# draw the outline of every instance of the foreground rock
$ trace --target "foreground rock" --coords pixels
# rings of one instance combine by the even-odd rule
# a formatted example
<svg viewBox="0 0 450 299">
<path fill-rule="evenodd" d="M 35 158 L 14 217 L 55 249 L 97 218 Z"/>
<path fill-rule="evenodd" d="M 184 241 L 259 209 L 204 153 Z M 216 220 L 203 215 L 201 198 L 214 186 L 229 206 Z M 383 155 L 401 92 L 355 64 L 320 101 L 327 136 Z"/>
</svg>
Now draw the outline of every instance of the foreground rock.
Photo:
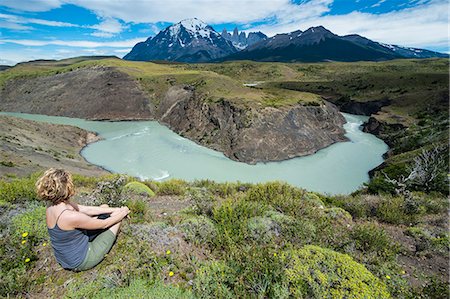
<svg viewBox="0 0 450 299">
<path fill-rule="evenodd" d="M 17 175 L 22 176 L 52 167 L 59 167 L 64 168 L 72 172 L 85 175 L 96 176 L 108 173 L 100 168 L 88 163 L 79 153 L 82 148 L 89 143 L 98 140 L 98 137 L 93 133 L 75 127 L 37 122 L 4 116 L 0 116 L 0 177 Z"/>
</svg>

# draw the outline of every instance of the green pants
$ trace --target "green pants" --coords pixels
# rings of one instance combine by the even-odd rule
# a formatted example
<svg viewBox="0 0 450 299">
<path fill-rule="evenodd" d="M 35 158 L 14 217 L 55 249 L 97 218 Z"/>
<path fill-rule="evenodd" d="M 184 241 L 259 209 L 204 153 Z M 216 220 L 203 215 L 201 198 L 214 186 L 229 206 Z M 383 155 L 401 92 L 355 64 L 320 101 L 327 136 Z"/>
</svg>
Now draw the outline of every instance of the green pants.
<svg viewBox="0 0 450 299">
<path fill-rule="evenodd" d="M 81 265 L 76 268 L 75 271 L 82 271 L 90 269 L 94 267 L 102 261 L 107 253 L 109 252 L 117 236 L 110 230 L 108 229 L 96 237 L 93 241 L 89 242 L 89 247 L 86 256 Z"/>
</svg>

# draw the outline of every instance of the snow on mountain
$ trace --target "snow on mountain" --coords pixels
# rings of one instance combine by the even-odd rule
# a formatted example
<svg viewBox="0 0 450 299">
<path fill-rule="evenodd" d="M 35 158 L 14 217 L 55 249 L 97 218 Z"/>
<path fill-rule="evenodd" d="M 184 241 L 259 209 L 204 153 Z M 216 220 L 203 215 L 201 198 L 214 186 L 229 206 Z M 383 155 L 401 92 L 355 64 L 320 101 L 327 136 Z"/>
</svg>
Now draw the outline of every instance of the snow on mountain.
<svg viewBox="0 0 450 299">
<path fill-rule="evenodd" d="M 147 39 L 144 43 L 139 43 L 123 58 L 129 60 L 163 60 L 189 62 L 202 62 L 207 61 L 231 54 L 237 51 L 231 43 L 225 39 L 210 26 L 197 18 L 183 20 L 166 28 L 157 34 L 155 37 Z"/>
</svg>

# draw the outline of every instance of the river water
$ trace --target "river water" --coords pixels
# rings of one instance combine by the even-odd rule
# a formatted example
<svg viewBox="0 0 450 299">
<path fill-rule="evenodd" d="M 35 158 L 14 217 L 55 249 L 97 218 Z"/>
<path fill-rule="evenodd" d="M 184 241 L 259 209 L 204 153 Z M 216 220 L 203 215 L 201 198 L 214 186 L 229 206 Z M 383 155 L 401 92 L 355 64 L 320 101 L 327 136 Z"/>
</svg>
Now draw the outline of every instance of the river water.
<svg viewBox="0 0 450 299">
<path fill-rule="evenodd" d="M 17 113 L 0 113 L 32 120 L 58 124 L 66 124 L 97 132 L 104 140 L 90 144 L 83 149 L 81 153 L 86 160 L 113 172 L 128 174 L 143 179 L 162 180 L 170 178 L 178 178 L 187 180 L 208 179 L 219 181 L 264 182 L 278 180 L 313 191 L 332 194 L 346 194 L 356 190 L 369 179 L 367 172 L 383 162 L 382 155 L 388 148 L 384 142 L 373 135 L 362 132 L 360 126 L 368 117 L 348 114 L 343 114 L 347 122 L 344 126 L 349 142 L 336 143 L 312 155 L 279 162 L 260 163 L 251 165 L 230 160 L 221 153 L 199 145 L 178 135 L 166 127 L 155 121 L 106 122 L 98 121 L 87 121 L 82 119 Z"/>
</svg>

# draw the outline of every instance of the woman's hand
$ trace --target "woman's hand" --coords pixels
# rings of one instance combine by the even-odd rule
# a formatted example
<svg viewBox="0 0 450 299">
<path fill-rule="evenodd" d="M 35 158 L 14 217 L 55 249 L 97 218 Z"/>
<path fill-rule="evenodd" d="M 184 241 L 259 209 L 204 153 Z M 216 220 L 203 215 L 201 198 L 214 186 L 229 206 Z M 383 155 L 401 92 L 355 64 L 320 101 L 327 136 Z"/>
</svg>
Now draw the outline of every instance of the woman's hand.
<svg viewBox="0 0 450 299">
<path fill-rule="evenodd" d="M 111 212 L 111 216 L 113 216 L 117 215 L 123 219 L 124 218 L 128 215 L 130 211 L 128 207 L 124 206 L 120 208 L 116 208 L 116 209 L 112 214 Z"/>
</svg>

